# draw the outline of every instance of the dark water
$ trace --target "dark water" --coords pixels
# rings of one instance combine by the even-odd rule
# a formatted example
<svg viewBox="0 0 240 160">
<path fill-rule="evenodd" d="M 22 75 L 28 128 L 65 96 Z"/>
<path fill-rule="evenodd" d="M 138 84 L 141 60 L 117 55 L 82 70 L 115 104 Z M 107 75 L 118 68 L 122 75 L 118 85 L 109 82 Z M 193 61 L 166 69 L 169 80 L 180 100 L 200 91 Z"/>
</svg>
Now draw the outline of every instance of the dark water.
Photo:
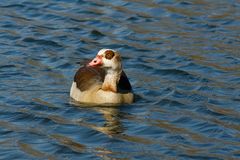
<svg viewBox="0 0 240 160">
<path fill-rule="evenodd" d="M 148 159 L 240 159 L 240 2 L 236 0 L 206 0 L 202 1 L 194 0 L 177 0 L 173 1 L 163 0 L 110 0 L 106 1 L 88 0 L 47 0 L 43 1 L 31 0 L 0 0 L 0 159 L 71 159 L 109 159 L 118 160 L 139 159 L 143 160 Z M 111 48 L 121 51 L 125 70 L 129 77 L 137 97 L 135 104 L 113 107 L 99 107 L 77 106 L 69 102 L 69 90 L 75 72 L 81 63 L 94 57 L 100 48 Z"/>
</svg>

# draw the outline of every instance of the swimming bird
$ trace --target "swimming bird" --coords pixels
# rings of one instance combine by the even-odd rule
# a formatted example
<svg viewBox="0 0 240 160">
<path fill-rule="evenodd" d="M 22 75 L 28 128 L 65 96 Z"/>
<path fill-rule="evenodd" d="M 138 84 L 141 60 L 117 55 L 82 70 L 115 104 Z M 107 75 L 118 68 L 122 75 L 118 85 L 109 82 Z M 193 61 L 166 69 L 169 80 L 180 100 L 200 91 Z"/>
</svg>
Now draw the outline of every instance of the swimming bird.
<svg viewBox="0 0 240 160">
<path fill-rule="evenodd" d="M 119 104 L 128 103 L 128 104 L 132 103 L 134 99 L 134 95 L 132 89 L 132 87 L 123 69 L 121 61 L 121 57 L 119 53 L 112 49 L 101 49 L 97 54 L 95 58 L 86 65 L 78 69 L 74 77 L 74 80 L 71 87 L 70 92 L 70 97 L 76 101 L 83 103 L 102 104 Z"/>
</svg>

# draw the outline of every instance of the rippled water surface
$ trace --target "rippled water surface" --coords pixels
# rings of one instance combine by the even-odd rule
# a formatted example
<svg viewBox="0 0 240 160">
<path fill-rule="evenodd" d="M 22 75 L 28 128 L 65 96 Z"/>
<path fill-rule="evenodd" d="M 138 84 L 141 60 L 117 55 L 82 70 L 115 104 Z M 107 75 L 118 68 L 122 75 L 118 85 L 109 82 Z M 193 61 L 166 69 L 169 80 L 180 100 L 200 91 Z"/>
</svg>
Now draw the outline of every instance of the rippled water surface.
<svg viewBox="0 0 240 160">
<path fill-rule="evenodd" d="M 116 0 L 99 1 L 95 0 L 47 0 L 43 1 L 31 0 L 0 0 L 0 159 L 114 159 L 118 160 L 139 159 L 219 159 L 240 159 L 240 2 L 236 0 L 206 0 L 202 1 L 194 0 Z M 118 50 L 122 55 L 125 70 L 132 84 L 137 98 L 134 104 L 115 107 L 77 105 L 70 103 L 69 92 L 74 74 L 81 64 L 94 57 L 100 48 L 110 48 Z"/>
</svg>

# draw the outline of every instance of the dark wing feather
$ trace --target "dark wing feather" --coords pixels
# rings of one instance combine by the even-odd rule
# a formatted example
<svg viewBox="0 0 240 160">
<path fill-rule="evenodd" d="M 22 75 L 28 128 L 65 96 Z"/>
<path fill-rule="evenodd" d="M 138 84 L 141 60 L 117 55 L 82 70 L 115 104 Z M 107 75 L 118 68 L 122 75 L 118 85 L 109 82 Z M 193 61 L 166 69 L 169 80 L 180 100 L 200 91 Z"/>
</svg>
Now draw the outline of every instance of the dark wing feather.
<svg viewBox="0 0 240 160">
<path fill-rule="evenodd" d="M 104 79 L 105 73 L 103 69 L 97 67 L 93 67 L 83 66 L 85 67 L 81 67 L 76 73 L 74 77 L 74 82 L 76 82 L 78 88 L 82 91 L 88 90 L 90 88 L 94 85 L 98 84 L 102 84 Z"/>
<path fill-rule="evenodd" d="M 130 83 L 127 77 L 127 76 L 123 70 L 118 84 L 118 89 L 121 93 L 121 91 L 124 92 L 124 91 L 127 92 L 132 90 L 131 84 Z"/>
</svg>

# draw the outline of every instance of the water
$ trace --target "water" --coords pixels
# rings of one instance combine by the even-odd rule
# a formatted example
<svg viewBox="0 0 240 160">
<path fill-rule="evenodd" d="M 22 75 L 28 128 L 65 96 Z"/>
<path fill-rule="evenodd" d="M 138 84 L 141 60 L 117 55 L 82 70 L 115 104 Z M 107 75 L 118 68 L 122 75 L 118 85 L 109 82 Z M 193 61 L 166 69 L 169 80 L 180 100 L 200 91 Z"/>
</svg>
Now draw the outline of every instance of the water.
<svg viewBox="0 0 240 160">
<path fill-rule="evenodd" d="M 177 0 L 173 1 L 163 0 L 120 0 L 116 1 L 78 0 L 45 1 L 29 0 L 1 0 L 0 5 L 0 121 L 0 159 L 91 159 L 170 159 L 206 159 L 215 160 L 240 158 L 240 20 L 240 4 L 238 0 L 215 1 L 209 0 L 201 1 Z M 110 48 L 118 50 L 122 54 L 125 71 L 131 82 L 137 97 L 134 104 L 115 107 L 91 106 L 71 104 L 69 98 L 69 91 L 74 74 L 80 64 L 94 57 L 100 48 Z"/>
</svg>

